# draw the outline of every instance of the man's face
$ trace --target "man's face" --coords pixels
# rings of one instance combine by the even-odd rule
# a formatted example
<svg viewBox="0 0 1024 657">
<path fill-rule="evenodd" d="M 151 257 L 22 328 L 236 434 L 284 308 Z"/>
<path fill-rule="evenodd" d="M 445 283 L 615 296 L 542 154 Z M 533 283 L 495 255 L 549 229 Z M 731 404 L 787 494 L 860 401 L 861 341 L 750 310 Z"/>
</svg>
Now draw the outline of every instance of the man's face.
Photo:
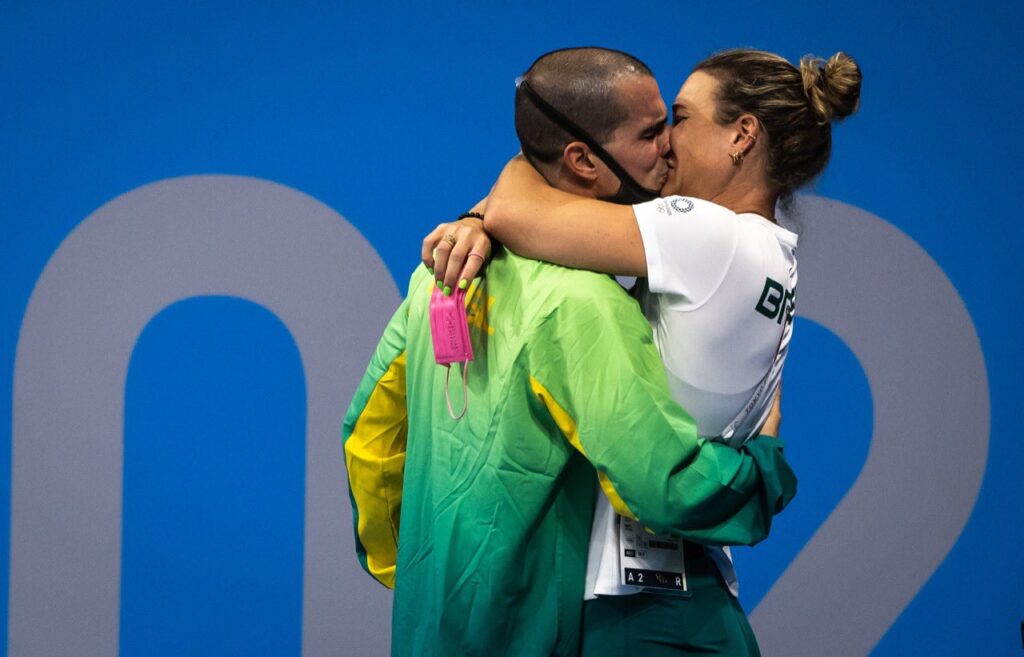
<svg viewBox="0 0 1024 657">
<path fill-rule="evenodd" d="M 653 190 L 660 190 L 665 183 L 668 175 L 666 158 L 669 150 L 669 136 L 667 126 L 667 110 L 654 77 L 629 75 L 619 81 L 617 89 L 620 100 L 628 108 L 628 118 L 612 134 L 611 139 L 602 146 L 642 187 Z M 613 175 L 612 194 L 618 189 L 617 179 Z"/>
</svg>

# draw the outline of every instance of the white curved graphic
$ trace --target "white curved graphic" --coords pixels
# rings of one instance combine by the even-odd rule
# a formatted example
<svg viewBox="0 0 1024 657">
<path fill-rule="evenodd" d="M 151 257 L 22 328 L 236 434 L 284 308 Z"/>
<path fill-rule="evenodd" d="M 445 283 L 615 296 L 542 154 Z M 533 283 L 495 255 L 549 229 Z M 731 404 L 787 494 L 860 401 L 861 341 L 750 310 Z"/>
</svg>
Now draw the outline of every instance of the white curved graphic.
<svg viewBox="0 0 1024 657">
<path fill-rule="evenodd" d="M 140 333 L 152 317 L 171 304 L 194 296 L 225 295 L 244 298 L 267 308 L 289 329 L 299 350 L 306 378 L 307 422 L 302 641 L 303 656 L 385 653 L 391 597 L 357 568 L 340 437 L 343 415 L 384 324 L 400 300 L 391 276 L 367 240 L 333 210 L 291 188 L 261 180 L 229 176 L 194 176 L 157 182 L 122 195 L 99 209 L 74 230 L 51 258 L 33 291 L 19 335 L 14 380 L 11 533 L 8 656 L 15 657 L 68 655 L 115 656 L 118 652 L 121 551 L 122 471 L 125 384 L 129 359 Z"/>
<path fill-rule="evenodd" d="M 988 450 L 990 413 L 987 376 L 978 336 L 961 297 L 937 264 L 912 239 L 887 222 L 858 208 L 819 197 L 800 197 L 792 214 L 803 227 L 798 255 L 801 273 L 796 314 L 820 323 L 837 335 L 853 351 L 865 371 L 874 403 L 873 436 L 864 467 L 851 489 L 758 605 L 751 618 L 765 657 L 854 657 L 868 654 L 939 566 L 960 535 L 974 507 L 984 473 Z M 823 427 L 814 440 L 828 440 L 828 427 Z"/>
</svg>

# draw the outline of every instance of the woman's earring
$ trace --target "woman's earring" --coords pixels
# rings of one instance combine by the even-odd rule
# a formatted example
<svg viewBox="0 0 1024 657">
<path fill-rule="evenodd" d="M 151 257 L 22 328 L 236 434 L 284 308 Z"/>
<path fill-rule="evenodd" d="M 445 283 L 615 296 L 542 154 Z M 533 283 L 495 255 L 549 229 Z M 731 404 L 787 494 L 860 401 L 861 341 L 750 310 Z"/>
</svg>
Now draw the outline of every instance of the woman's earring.
<svg viewBox="0 0 1024 657">
<path fill-rule="evenodd" d="M 745 157 L 745 153 L 742 149 L 735 153 L 730 153 L 730 157 L 734 166 L 739 166 Z M 756 135 L 750 135 L 751 149 L 756 142 Z"/>
</svg>

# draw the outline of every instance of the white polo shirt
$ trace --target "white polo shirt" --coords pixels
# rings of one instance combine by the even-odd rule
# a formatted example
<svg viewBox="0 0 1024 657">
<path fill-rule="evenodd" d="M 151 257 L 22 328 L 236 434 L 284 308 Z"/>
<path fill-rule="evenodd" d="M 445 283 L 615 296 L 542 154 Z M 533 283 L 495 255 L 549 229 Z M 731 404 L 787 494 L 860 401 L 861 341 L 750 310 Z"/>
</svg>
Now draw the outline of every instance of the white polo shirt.
<svg viewBox="0 0 1024 657">
<path fill-rule="evenodd" d="M 715 203 L 676 195 L 633 206 L 646 254 L 648 276 L 638 295 L 663 360 L 673 397 L 695 418 L 699 435 L 739 446 L 756 433 L 768 415 L 789 347 L 797 273 L 796 250 L 798 235 L 756 214 L 737 214 Z M 643 588 L 619 584 L 618 520 L 604 495 L 598 495 L 589 553 L 586 596 L 635 594 Z M 708 548 L 708 554 L 714 559 L 733 595 L 739 592 L 728 548 Z"/>
</svg>

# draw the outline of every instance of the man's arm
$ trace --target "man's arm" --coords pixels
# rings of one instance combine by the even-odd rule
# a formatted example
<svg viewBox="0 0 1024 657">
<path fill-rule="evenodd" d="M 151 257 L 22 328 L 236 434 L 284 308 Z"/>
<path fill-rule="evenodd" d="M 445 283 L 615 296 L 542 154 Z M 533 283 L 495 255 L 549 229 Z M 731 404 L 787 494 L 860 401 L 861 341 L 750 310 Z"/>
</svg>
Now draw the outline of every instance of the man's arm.
<svg viewBox="0 0 1024 657">
<path fill-rule="evenodd" d="M 656 532 L 676 534 L 706 544 L 753 544 L 767 537 L 772 519 L 795 494 L 796 478 L 783 457 L 781 440 L 761 435 L 739 449 L 697 438 L 695 423 L 671 398 L 662 363 L 652 340 L 650 329 L 631 298 L 607 287 L 613 282 L 592 277 L 589 282 L 574 276 L 566 300 L 540 324 L 530 345 L 531 388 L 571 444 L 595 465 L 602 488 L 618 513 L 635 517 Z"/>
<path fill-rule="evenodd" d="M 342 434 L 352 507 L 356 549 L 361 564 L 367 572 L 387 587 L 394 588 L 394 583 L 408 424 L 406 397 L 406 329 L 408 306 L 406 300 L 394 314 L 383 334 L 346 415 Z"/>
</svg>

